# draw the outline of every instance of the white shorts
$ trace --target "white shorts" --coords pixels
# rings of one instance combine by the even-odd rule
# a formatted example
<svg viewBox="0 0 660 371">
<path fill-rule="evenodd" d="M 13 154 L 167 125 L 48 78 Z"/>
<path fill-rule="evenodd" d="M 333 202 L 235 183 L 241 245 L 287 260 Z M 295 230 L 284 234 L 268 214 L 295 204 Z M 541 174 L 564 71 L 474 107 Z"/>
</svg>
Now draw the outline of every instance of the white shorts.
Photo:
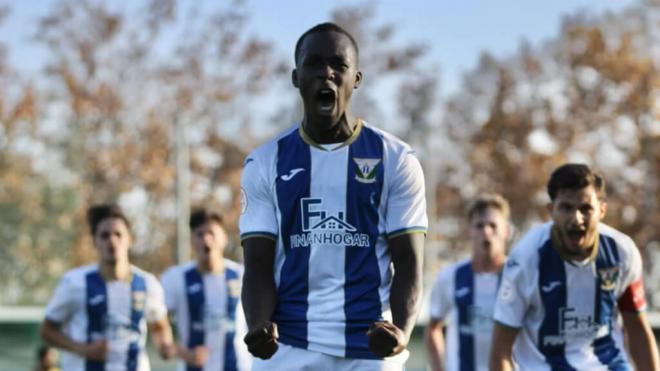
<svg viewBox="0 0 660 371">
<path fill-rule="evenodd" d="M 279 343 L 278 351 L 274 354 L 272 358 L 265 360 L 254 358 L 252 366 L 252 371 L 402 371 L 409 354 L 407 350 L 396 356 L 387 358 L 383 360 L 352 359 L 335 356 L 290 346 L 285 344 Z"/>
</svg>

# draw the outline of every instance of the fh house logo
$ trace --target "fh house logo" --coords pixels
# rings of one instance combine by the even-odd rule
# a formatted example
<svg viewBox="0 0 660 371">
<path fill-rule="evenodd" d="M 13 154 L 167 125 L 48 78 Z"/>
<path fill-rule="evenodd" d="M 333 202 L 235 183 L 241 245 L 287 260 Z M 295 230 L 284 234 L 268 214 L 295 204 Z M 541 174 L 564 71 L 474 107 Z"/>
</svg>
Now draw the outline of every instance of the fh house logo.
<svg viewBox="0 0 660 371">
<path fill-rule="evenodd" d="M 302 233 L 294 234 L 290 235 L 290 242 L 291 248 L 308 247 L 312 245 L 327 245 L 369 247 L 369 238 L 368 234 L 362 233 L 358 233 L 357 228 L 346 221 L 344 212 L 340 211 L 333 215 L 323 208 L 323 198 L 302 198 L 300 202 L 301 212 L 300 211 L 301 219 Z"/>
</svg>

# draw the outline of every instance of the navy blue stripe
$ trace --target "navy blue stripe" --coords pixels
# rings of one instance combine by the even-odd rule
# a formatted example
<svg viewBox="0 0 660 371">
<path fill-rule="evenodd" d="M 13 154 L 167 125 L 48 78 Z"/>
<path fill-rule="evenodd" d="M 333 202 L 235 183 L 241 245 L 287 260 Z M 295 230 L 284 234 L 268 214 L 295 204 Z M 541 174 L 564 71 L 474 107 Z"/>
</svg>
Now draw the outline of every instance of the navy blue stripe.
<svg viewBox="0 0 660 371">
<path fill-rule="evenodd" d="M 144 310 L 146 302 L 146 282 L 143 276 L 133 271 L 131 283 L 131 329 L 133 333 L 140 334 L 141 332 L 140 324 L 144 316 Z M 139 338 L 129 344 L 128 354 L 126 363 L 127 371 L 136 371 L 138 366 L 138 358 L 140 350 L 140 342 Z"/>
<path fill-rule="evenodd" d="M 310 247 L 291 248 L 290 236 L 302 233 L 301 199 L 309 197 L 310 193 L 311 155 L 309 146 L 300 139 L 298 131 L 294 131 L 278 141 L 276 192 L 281 217 L 280 230 L 285 256 L 280 275 L 278 290 L 278 302 L 273 315 L 273 320 L 277 323 L 281 342 L 290 345 L 302 348 L 307 348 L 307 325 L 308 295 L 309 289 L 308 278 Z M 305 169 L 288 178 L 294 169 Z M 281 176 L 287 176 L 286 180 Z"/>
<path fill-rule="evenodd" d="M 189 321 L 189 336 L 187 345 L 189 349 L 199 346 L 203 346 L 205 343 L 204 319 L 205 294 L 204 289 L 203 278 L 195 265 L 184 273 L 185 287 L 187 298 Z M 186 365 L 186 371 L 201 371 L 202 368 Z"/>
<path fill-rule="evenodd" d="M 239 298 L 230 288 L 234 286 L 239 279 L 239 275 L 237 271 L 230 268 L 225 268 L 225 279 L 227 294 L 227 317 L 230 323 L 235 325 L 226 329 L 225 342 L 224 371 L 237 371 L 237 357 L 234 345 L 235 332 L 236 310 L 238 304 Z"/>
<path fill-rule="evenodd" d="M 611 238 L 606 236 L 600 235 L 599 242 L 600 245 L 596 261 L 597 282 L 596 287 L 596 303 L 594 317 L 600 326 L 607 326 L 608 330 L 607 335 L 598 338 L 593 341 L 592 346 L 597 357 L 602 364 L 607 365 L 610 370 L 630 370 L 620 349 L 618 349 L 612 336 L 613 324 L 616 314 L 616 300 L 615 289 L 619 279 L 619 257 L 616 242 Z"/>
<path fill-rule="evenodd" d="M 560 313 L 567 305 L 566 271 L 563 260 L 553 246 L 550 238 L 539 250 L 539 278 L 538 287 L 545 313 L 538 335 L 538 347 L 552 370 L 576 370 L 568 362 L 565 356 L 565 341 L 563 332 L 560 326 Z"/>
<path fill-rule="evenodd" d="M 98 270 L 95 270 L 85 275 L 86 285 L 86 304 L 88 321 L 87 332 L 87 343 L 91 343 L 95 341 L 105 338 L 105 324 L 107 320 L 107 290 L 106 285 Z M 99 361 L 94 361 L 85 359 L 85 371 L 101 371 L 105 370 L 105 362 Z"/>
<path fill-rule="evenodd" d="M 458 315 L 459 351 L 460 371 L 471 371 L 475 370 L 474 342 L 474 330 L 472 326 L 472 311 L 474 300 L 474 276 L 470 262 L 466 262 L 457 268 L 455 273 L 454 296 Z"/>
<path fill-rule="evenodd" d="M 379 221 L 378 209 L 380 205 L 384 176 L 383 153 L 383 139 L 370 128 L 363 127 L 359 136 L 349 147 L 347 173 L 346 207 L 346 222 L 356 228 L 358 233 L 367 233 L 369 242 L 368 246 L 345 246 L 345 304 L 344 308 L 346 321 L 346 358 L 378 359 L 368 348 L 368 340 L 366 333 L 371 323 L 382 319 L 381 299 L 379 293 L 381 278 L 375 246 L 379 235 L 378 227 Z M 360 170 L 355 159 L 373 159 L 379 161 L 370 177 L 366 176 L 365 169 Z"/>
</svg>

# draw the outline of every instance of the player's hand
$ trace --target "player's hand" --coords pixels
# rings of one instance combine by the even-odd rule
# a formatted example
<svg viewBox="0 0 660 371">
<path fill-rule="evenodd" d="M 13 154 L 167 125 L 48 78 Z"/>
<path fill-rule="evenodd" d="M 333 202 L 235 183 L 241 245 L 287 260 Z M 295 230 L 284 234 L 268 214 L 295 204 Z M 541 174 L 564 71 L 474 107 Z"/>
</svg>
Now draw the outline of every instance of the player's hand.
<svg viewBox="0 0 660 371">
<path fill-rule="evenodd" d="M 195 367 L 203 367 L 208 359 L 208 348 L 205 346 L 197 346 L 189 350 L 183 347 L 179 348 L 180 357 L 182 358 L 187 365 Z"/>
<path fill-rule="evenodd" d="M 244 339 L 250 353 L 256 357 L 263 359 L 267 359 L 271 358 L 278 348 L 277 338 L 279 337 L 276 324 L 271 322 L 267 322 L 253 329 L 248 332 Z"/>
<path fill-rule="evenodd" d="M 106 340 L 100 340 L 91 343 L 81 344 L 80 349 L 78 353 L 84 358 L 89 360 L 98 361 L 105 361 L 108 350 L 108 346 Z"/>
<path fill-rule="evenodd" d="M 391 323 L 386 321 L 380 321 L 372 324 L 367 332 L 369 349 L 375 354 L 381 357 L 386 357 L 393 356 L 400 353 L 405 349 L 406 345 L 405 335 L 403 331 Z"/>
<path fill-rule="evenodd" d="M 158 350 L 160 355 L 162 359 L 167 360 L 172 358 L 176 355 L 177 351 L 176 352 L 176 347 L 173 343 L 169 342 L 165 343 L 163 343 L 158 346 Z"/>
</svg>

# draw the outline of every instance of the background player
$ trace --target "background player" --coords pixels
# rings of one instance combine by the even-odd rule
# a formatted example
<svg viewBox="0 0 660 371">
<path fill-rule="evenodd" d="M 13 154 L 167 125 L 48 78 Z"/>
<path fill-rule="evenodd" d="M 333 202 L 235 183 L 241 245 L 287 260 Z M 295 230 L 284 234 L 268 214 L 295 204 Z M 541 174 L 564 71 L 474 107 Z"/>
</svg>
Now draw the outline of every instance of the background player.
<svg viewBox="0 0 660 371">
<path fill-rule="evenodd" d="M 251 358 L 242 339 L 246 332 L 246 326 L 243 313 L 239 305 L 240 292 L 243 269 L 238 263 L 222 258 L 228 241 L 221 214 L 203 209 L 198 209 L 190 215 L 191 240 L 195 256 L 195 261 L 170 268 L 161 276 L 168 310 L 176 320 L 178 341 L 177 348 L 180 361 L 178 367 L 178 371 L 213 370 L 249 370 Z"/>
<path fill-rule="evenodd" d="M 509 221 L 509 204 L 502 196 L 495 194 L 483 194 L 476 198 L 468 208 L 468 234 L 471 245 L 471 258 L 451 265 L 439 273 L 432 290 L 431 299 L 431 318 L 425 334 L 425 339 L 430 363 L 434 371 L 448 370 L 452 371 L 465 370 L 488 370 L 488 358 L 493 325 L 493 309 L 500 278 L 500 273 L 506 258 L 506 244 L 511 232 Z M 447 338 L 446 343 L 443 331 L 447 325 Z"/>
<path fill-rule="evenodd" d="M 302 369 L 329 370 L 355 369 L 364 370 L 401 369 L 407 354 L 405 350 L 417 315 L 421 290 L 423 240 L 427 225 L 422 168 L 408 145 L 352 116 L 348 107 L 353 90 L 359 87 L 363 76 L 358 68 L 358 48 L 352 36 L 337 25 L 325 23 L 308 30 L 298 40 L 295 53 L 296 68 L 292 74 L 293 85 L 299 89 L 304 107 L 303 121 L 254 151 L 246 159 L 243 172 L 243 210 L 240 225 L 246 268 L 244 281 L 243 302 L 250 331 L 245 340 L 252 354 L 267 361 L 255 360 L 254 369 L 298 370 Z"/>
<path fill-rule="evenodd" d="M 52 345 L 63 349 L 61 360 L 62 369 L 69 371 L 98 370 L 132 370 L 145 371 L 150 369 L 145 347 L 148 327 L 153 340 L 163 358 L 170 358 L 175 353 L 161 286 L 153 275 L 129 264 L 129 251 L 132 241 L 128 219 L 117 205 L 96 205 L 88 210 L 87 219 L 98 255 L 98 263 L 77 268 L 66 273 L 60 281 L 46 309 L 45 318 L 41 327 L 41 337 Z"/>
<path fill-rule="evenodd" d="M 606 212 L 604 180 L 587 166 L 580 164 L 566 164 L 553 171 L 547 186 L 551 202 L 548 207 L 553 221 L 532 229 L 515 246 L 506 265 L 495 309 L 495 325 L 490 365 L 492 370 L 510 370 L 514 360 L 522 370 L 594 370 L 599 369 L 632 370 L 625 352 L 618 316 L 620 312 L 627 337 L 629 351 L 638 370 L 659 370 L 659 363 L 656 343 L 644 311 L 646 306 L 642 281 L 642 264 L 638 249 L 629 237 L 600 222 Z"/>
</svg>

